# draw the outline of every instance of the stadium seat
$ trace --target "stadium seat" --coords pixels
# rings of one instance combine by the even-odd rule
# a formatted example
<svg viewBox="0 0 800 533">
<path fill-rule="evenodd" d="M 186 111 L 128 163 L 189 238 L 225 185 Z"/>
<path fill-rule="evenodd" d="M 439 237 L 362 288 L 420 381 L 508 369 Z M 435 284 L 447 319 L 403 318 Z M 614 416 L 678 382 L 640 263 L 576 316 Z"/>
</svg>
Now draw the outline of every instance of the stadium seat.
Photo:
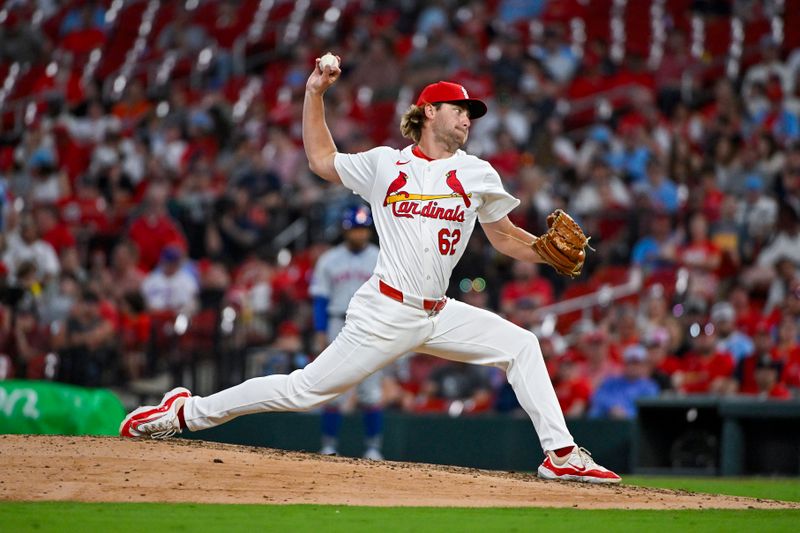
<svg viewBox="0 0 800 533">
<path fill-rule="evenodd" d="M 103 79 L 115 73 L 124 63 L 128 51 L 132 48 L 138 34 L 142 16 L 146 7 L 146 2 L 135 2 L 122 9 L 118 16 L 117 22 L 104 47 L 101 61 L 95 74 L 98 79 Z"/>
<path fill-rule="evenodd" d="M 787 53 L 797 48 L 800 48 L 800 31 L 796 31 L 800 26 L 800 0 L 786 0 L 784 6 L 784 37 L 783 48 Z"/>
<path fill-rule="evenodd" d="M 652 0 L 637 0 L 626 4 L 624 16 L 624 25 L 626 36 L 626 52 L 629 54 L 633 53 L 643 57 L 648 57 L 650 51 L 653 23 L 651 13 Z"/>
<path fill-rule="evenodd" d="M 563 301 L 593 293 L 597 290 L 597 286 L 591 281 L 574 282 L 567 286 L 561 297 L 561 301 Z M 583 318 L 583 311 L 580 310 L 563 314 L 558 317 L 557 325 L 556 329 L 562 334 L 566 334 L 574 323 Z"/>
</svg>

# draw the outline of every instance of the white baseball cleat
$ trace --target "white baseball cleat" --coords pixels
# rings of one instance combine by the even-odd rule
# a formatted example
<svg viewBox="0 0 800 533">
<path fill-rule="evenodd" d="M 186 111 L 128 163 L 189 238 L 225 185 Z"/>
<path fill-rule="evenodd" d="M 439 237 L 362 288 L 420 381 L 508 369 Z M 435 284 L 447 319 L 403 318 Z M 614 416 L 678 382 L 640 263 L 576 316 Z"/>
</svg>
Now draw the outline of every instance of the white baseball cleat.
<svg viewBox="0 0 800 533">
<path fill-rule="evenodd" d="M 338 452 L 337 452 L 336 448 L 330 445 L 324 445 L 320 450 L 318 453 L 322 455 L 331 456 L 336 456 Z"/>
<path fill-rule="evenodd" d="M 377 448 L 370 448 L 365 451 L 363 458 L 365 459 L 377 461 L 381 461 L 385 459 L 382 454 Z"/>
<path fill-rule="evenodd" d="M 120 426 L 120 437 L 144 437 L 149 436 L 155 439 L 164 439 L 181 432 L 178 411 L 184 404 L 186 399 L 192 395 L 188 389 L 181 387 L 177 387 L 166 393 L 158 406 L 143 406 L 130 413 L 123 421 Z"/>
<path fill-rule="evenodd" d="M 596 463 L 586 449 L 575 446 L 569 455 L 560 458 L 552 451 L 547 452 L 545 460 L 538 468 L 538 477 L 545 479 L 553 479 L 594 483 L 619 483 L 622 479 L 617 474 Z"/>
</svg>

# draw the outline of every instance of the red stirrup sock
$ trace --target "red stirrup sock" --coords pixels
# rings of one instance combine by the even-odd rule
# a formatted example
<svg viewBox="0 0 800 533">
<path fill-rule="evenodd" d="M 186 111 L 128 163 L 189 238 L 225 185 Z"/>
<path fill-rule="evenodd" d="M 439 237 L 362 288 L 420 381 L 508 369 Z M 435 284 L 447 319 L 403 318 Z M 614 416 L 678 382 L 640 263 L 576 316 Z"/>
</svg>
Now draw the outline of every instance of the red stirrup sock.
<svg viewBox="0 0 800 533">
<path fill-rule="evenodd" d="M 187 426 L 184 417 L 184 408 L 185 407 L 181 406 L 178 411 L 177 414 L 181 430 L 187 429 Z"/>
<path fill-rule="evenodd" d="M 562 448 L 553 451 L 556 455 L 557 457 L 561 458 L 565 457 L 571 453 L 574 448 L 574 446 L 570 446 Z M 178 415 L 181 416 L 181 421 L 182 419 L 182 414 Z M 181 411 L 180 413 L 182 413 L 182 410 Z"/>
</svg>

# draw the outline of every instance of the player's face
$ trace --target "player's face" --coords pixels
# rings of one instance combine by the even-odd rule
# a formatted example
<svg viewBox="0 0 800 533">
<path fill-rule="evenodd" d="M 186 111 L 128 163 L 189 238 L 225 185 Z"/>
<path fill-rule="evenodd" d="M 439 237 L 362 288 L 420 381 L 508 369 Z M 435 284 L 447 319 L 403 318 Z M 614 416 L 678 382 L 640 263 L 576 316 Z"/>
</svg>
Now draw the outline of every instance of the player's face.
<svg viewBox="0 0 800 533">
<path fill-rule="evenodd" d="M 359 250 L 364 248 L 369 242 L 371 234 L 370 229 L 365 227 L 356 227 L 346 231 L 344 237 L 346 243 L 348 247 L 354 250 Z"/>
<path fill-rule="evenodd" d="M 446 146 L 449 151 L 454 151 L 466 144 L 471 123 L 468 110 L 465 106 L 448 103 L 443 103 L 436 112 L 432 120 L 431 124 L 436 140 Z"/>
</svg>

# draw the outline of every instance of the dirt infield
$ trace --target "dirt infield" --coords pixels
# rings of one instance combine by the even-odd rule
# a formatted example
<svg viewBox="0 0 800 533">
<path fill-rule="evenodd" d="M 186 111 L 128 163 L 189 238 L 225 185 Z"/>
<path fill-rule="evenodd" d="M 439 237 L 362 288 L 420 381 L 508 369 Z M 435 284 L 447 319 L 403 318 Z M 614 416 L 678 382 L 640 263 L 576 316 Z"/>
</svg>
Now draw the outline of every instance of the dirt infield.
<svg viewBox="0 0 800 533">
<path fill-rule="evenodd" d="M 496 507 L 515 506 L 641 509 L 766 508 L 799 508 L 795 504 L 737 497 L 693 494 L 689 492 L 621 486 L 612 487 L 541 481 L 531 475 L 422 464 L 371 461 L 186 440 L 154 441 L 113 438 L 3 435 L 0 439 L 0 500 L 43 500 L 224 503 L 331 504 L 382 506 L 425 506 Z"/>
</svg>

